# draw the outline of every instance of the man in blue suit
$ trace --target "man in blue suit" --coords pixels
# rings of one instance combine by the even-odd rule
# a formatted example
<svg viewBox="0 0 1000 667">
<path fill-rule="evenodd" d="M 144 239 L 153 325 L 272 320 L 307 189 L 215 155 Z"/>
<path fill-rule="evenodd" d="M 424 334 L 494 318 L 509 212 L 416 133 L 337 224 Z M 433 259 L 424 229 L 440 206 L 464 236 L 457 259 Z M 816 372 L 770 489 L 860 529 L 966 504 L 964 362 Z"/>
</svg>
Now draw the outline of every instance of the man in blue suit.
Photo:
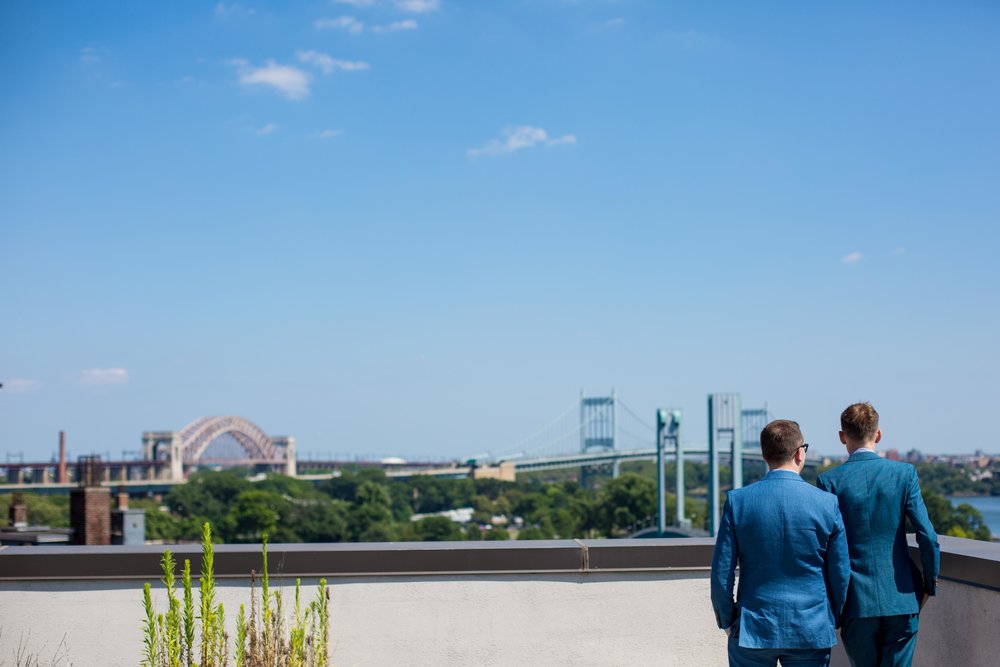
<svg viewBox="0 0 1000 667">
<path fill-rule="evenodd" d="M 796 421 L 780 420 L 770 422 L 761 433 L 762 454 L 770 470 L 761 481 L 728 493 L 714 552 L 711 577 L 711 595 L 718 625 L 729 634 L 728 651 L 730 665 L 738 667 L 788 665 L 819 667 L 829 665 L 832 646 L 836 644 L 835 628 L 847 595 L 850 572 L 847 542 L 836 497 L 803 481 L 800 476 L 808 448 Z M 736 602 L 732 599 L 736 566 L 741 569 Z"/>
<path fill-rule="evenodd" d="M 910 666 L 915 648 L 919 611 L 930 595 L 935 596 L 940 559 L 937 538 L 923 502 L 915 469 L 909 464 L 881 459 L 874 450 L 881 438 L 877 411 L 868 403 L 856 403 L 845 409 L 841 416 L 840 441 L 847 446 L 849 457 L 846 463 L 820 475 L 817 482 L 819 488 L 833 493 L 838 497 L 848 539 L 852 574 L 845 608 L 841 637 L 853 667 Z M 910 558 L 905 532 L 907 518 L 915 529 L 922 567 L 922 574 Z"/>
</svg>

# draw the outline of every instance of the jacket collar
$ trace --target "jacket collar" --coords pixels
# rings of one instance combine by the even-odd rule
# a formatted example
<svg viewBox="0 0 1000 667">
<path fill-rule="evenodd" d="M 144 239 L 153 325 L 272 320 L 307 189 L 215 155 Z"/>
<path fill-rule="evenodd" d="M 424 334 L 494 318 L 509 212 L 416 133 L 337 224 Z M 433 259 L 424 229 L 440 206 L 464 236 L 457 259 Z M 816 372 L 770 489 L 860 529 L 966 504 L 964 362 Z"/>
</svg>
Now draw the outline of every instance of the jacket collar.
<svg viewBox="0 0 1000 667">
<path fill-rule="evenodd" d="M 769 470 L 764 479 L 788 479 L 802 481 L 801 475 L 789 470 Z"/>
<path fill-rule="evenodd" d="M 875 451 L 867 449 L 859 449 L 849 456 L 848 462 L 872 460 L 881 458 Z"/>
</svg>

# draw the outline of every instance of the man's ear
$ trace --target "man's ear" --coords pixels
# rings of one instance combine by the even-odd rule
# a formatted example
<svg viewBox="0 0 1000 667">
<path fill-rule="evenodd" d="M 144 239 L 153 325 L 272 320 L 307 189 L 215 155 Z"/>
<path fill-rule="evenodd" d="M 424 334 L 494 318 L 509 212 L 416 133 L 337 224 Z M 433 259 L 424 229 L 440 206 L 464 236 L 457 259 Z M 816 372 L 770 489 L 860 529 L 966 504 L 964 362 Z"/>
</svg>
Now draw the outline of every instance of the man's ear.
<svg viewBox="0 0 1000 667">
<path fill-rule="evenodd" d="M 877 429 L 875 436 L 875 440 L 874 441 L 876 444 L 879 443 L 882 437 L 882 433 L 880 429 Z"/>
<path fill-rule="evenodd" d="M 841 443 L 847 446 L 847 442 L 846 437 L 843 431 L 839 431 L 839 438 Z"/>
</svg>

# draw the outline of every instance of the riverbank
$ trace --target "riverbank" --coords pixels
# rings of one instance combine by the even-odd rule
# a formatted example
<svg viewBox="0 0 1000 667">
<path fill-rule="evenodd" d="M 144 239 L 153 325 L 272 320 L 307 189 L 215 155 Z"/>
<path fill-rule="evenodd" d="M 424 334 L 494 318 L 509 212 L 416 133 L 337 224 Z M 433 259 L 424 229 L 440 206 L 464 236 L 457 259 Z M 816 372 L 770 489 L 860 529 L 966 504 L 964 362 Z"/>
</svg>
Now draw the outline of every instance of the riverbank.
<svg viewBox="0 0 1000 667">
<path fill-rule="evenodd" d="M 970 505 L 978 510 L 982 515 L 986 524 L 989 528 L 995 539 L 1000 538 L 1000 496 L 948 496 L 947 498 L 954 508 L 963 503 Z"/>
</svg>

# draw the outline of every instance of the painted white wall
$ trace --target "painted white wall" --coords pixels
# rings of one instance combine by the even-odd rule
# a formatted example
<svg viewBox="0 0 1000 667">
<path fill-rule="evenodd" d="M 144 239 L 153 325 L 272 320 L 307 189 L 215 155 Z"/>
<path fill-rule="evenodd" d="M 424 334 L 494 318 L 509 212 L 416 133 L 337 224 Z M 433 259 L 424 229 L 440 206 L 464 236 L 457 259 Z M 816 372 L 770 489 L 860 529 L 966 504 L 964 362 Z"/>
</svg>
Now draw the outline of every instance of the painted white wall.
<svg viewBox="0 0 1000 667">
<path fill-rule="evenodd" d="M 726 664 L 725 635 L 716 629 L 709 599 L 707 571 L 656 573 L 337 578 L 331 580 L 331 651 L 334 666 L 439 665 L 667 665 L 709 667 Z M 0 582 L 0 664 L 13 664 L 14 653 L 21 642 L 48 665 L 62 640 L 69 659 L 58 664 L 78 667 L 139 665 L 142 642 L 141 583 L 130 581 L 59 582 Z M 939 596 L 931 600 L 922 615 L 915 666 L 993 667 L 1000 650 L 1000 593 L 942 580 Z M 247 581 L 219 581 L 218 598 L 225 604 L 230 634 L 240 602 L 250 606 Z M 282 590 L 288 607 L 293 599 L 293 582 L 272 580 L 272 589 Z M 316 579 L 303 584 L 303 602 L 314 597 Z M 833 667 L 849 665 L 839 645 L 834 652 Z M 153 590 L 158 610 L 166 609 L 163 586 Z"/>
<path fill-rule="evenodd" d="M 645 665 L 710 666 L 726 664 L 725 635 L 716 629 L 709 599 L 707 571 L 692 572 L 595 574 L 345 578 L 331 580 L 331 652 L 333 665 L 513 665 Z M 0 664 L 10 660 L 21 636 L 28 637 L 28 649 L 48 661 L 64 637 L 70 664 L 78 667 L 139 665 L 142 645 L 142 600 L 140 582 L 101 581 L 97 582 L 0 582 Z M 218 582 L 218 599 L 225 604 L 228 626 L 232 627 L 240 602 L 250 607 L 246 582 Z M 153 596 L 159 610 L 165 610 L 165 593 L 161 586 Z M 316 580 L 303 587 L 303 600 L 313 599 Z M 280 587 L 287 602 L 293 599 L 293 582 Z"/>
</svg>

